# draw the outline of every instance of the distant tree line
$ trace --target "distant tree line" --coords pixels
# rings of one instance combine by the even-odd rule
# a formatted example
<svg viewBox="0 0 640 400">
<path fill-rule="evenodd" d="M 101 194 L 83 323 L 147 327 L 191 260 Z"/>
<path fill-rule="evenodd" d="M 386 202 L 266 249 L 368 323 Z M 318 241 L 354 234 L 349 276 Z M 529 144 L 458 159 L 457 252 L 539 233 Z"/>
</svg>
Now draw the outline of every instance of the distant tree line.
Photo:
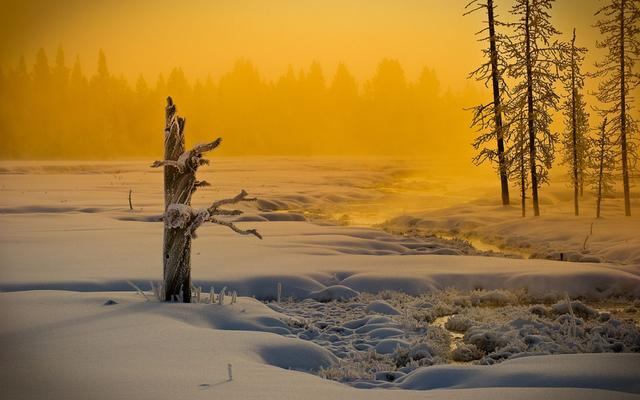
<svg viewBox="0 0 640 400">
<path fill-rule="evenodd" d="M 96 72 L 86 73 L 78 57 L 70 63 L 60 47 L 51 61 L 43 48 L 38 51 L 32 64 L 21 58 L 18 64 L 0 72 L 0 129 L 3 139 L 0 154 L 1 158 L 111 158 L 152 156 L 161 153 L 158 138 L 163 133 L 161 111 L 167 95 L 171 95 L 189 117 L 188 122 L 192 142 L 201 142 L 220 132 L 228 139 L 222 153 L 229 155 L 303 155 L 307 154 L 424 155 L 443 158 L 458 153 L 465 139 L 459 135 L 445 135 L 440 132 L 467 131 L 462 109 L 469 99 L 480 99 L 479 94 L 470 87 L 458 93 L 441 88 L 434 71 L 425 67 L 415 81 L 408 81 L 400 62 L 383 58 L 371 79 L 359 83 L 344 63 L 339 65 L 334 73 L 327 77 L 317 62 L 300 71 L 291 67 L 278 79 L 266 80 L 249 60 L 239 59 L 230 71 L 217 79 L 192 80 L 179 68 L 174 68 L 166 77 L 161 75 L 151 82 L 141 75 L 133 84 L 110 70 L 105 54 L 100 50 Z"/>
<path fill-rule="evenodd" d="M 503 205 L 509 205 L 509 179 L 519 188 L 522 216 L 526 215 L 527 190 L 530 190 L 534 216 L 540 215 L 539 187 L 549 181 L 549 170 L 553 164 L 559 144 L 561 149 L 561 162 L 568 167 L 574 198 L 574 213 L 579 216 L 579 202 L 586 181 L 590 183 L 597 198 L 597 214 L 599 218 L 601 199 L 612 191 L 616 176 L 622 177 L 625 216 L 631 215 L 630 192 L 630 179 L 637 160 L 638 125 L 632 116 L 633 104 L 632 91 L 640 85 L 640 74 L 633 68 L 640 55 L 640 0 L 607 0 L 595 15 L 594 26 L 599 29 L 602 38 L 595 44 L 606 51 L 604 58 L 589 74 L 582 69 L 586 48 L 578 47 L 575 28 L 570 41 L 560 40 L 561 33 L 552 24 L 550 16 L 553 0 L 515 0 L 506 20 L 498 18 L 493 0 L 473 0 L 466 5 L 465 14 L 480 12 L 486 15 L 486 27 L 477 33 L 484 44 L 485 61 L 469 75 L 492 89 L 492 98 L 473 108 L 472 124 L 479 132 L 472 146 L 477 150 L 476 163 L 492 162 L 500 178 Z M 593 94 L 599 105 L 593 109 L 602 122 L 593 130 L 585 100 L 584 85 L 586 79 L 597 79 L 599 89 Z M 564 129 L 561 133 L 553 132 L 551 125 L 557 111 L 562 114 Z"/>
</svg>

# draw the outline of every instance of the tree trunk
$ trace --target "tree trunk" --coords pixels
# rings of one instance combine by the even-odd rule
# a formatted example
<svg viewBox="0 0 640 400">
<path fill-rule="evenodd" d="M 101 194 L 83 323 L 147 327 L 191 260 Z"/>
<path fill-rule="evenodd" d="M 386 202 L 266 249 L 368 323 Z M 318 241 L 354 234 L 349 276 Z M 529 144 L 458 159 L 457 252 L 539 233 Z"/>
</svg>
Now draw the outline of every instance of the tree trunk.
<svg viewBox="0 0 640 400">
<path fill-rule="evenodd" d="M 603 120 L 599 141 L 598 139 L 599 147 L 598 174 L 597 200 L 596 205 L 596 218 L 600 218 L 601 210 L 602 190 L 604 179 L 604 162 L 606 142 L 606 129 L 607 119 L 605 116 L 604 122 Z"/>
<path fill-rule="evenodd" d="M 499 168 L 499 172 L 501 184 L 501 189 L 502 205 L 510 205 L 507 170 L 504 149 L 503 127 L 502 114 L 502 107 L 500 89 L 500 83 L 498 69 L 498 57 L 496 44 L 493 0 L 487 0 L 487 7 L 489 28 L 490 50 L 492 73 L 493 99 L 494 107 L 494 116 L 496 133 Z"/>
<path fill-rule="evenodd" d="M 524 150 L 525 149 L 521 148 L 520 153 L 520 162 L 521 196 L 521 209 L 522 217 L 526 217 L 526 170 L 524 160 Z"/>
<path fill-rule="evenodd" d="M 599 164 L 598 187 L 597 195 L 596 212 L 596 218 L 600 218 L 601 209 L 602 189 L 603 180 L 604 148 L 601 143 L 600 156 Z"/>
<path fill-rule="evenodd" d="M 534 122 L 533 91 L 533 85 L 531 52 L 530 15 L 530 5 L 529 0 L 527 0 L 525 14 L 525 37 L 526 47 L 525 49 L 527 81 L 527 96 L 528 118 L 529 143 L 530 163 L 531 179 L 532 199 L 535 216 L 540 216 L 538 196 L 538 181 L 536 163 L 536 138 Z"/>
<path fill-rule="evenodd" d="M 186 228 L 171 228 L 165 220 L 163 244 L 164 268 L 164 281 L 165 301 L 170 301 L 182 294 L 182 301 L 186 303 L 190 302 L 191 296 L 191 280 L 190 276 L 191 270 L 190 262 L 191 238 Z M 164 165 L 164 182 L 165 214 L 170 204 L 181 204 L 190 205 L 191 197 L 195 182 L 195 171 L 183 171 L 168 165 Z M 184 128 L 185 120 L 176 115 L 176 108 L 170 96 L 167 100 L 165 125 L 164 156 L 165 160 L 177 161 L 181 154 L 185 152 Z"/>
<path fill-rule="evenodd" d="M 578 201 L 579 193 L 578 163 L 577 136 L 576 105 L 577 91 L 575 79 L 575 29 L 574 27 L 571 47 L 571 84 L 572 92 L 571 97 L 572 117 L 572 143 L 573 173 L 574 195 L 574 212 L 577 217 L 579 214 L 579 205 Z"/>
<path fill-rule="evenodd" d="M 626 94 L 625 71 L 625 27 L 624 22 L 625 0 L 621 0 L 620 9 L 620 74 L 621 78 L 620 87 L 620 103 L 621 111 L 620 115 L 621 133 L 621 150 L 623 181 L 625 216 L 631 216 L 630 201 L 630 194 L 627 151 L 626 120 Z"/>
</svg>

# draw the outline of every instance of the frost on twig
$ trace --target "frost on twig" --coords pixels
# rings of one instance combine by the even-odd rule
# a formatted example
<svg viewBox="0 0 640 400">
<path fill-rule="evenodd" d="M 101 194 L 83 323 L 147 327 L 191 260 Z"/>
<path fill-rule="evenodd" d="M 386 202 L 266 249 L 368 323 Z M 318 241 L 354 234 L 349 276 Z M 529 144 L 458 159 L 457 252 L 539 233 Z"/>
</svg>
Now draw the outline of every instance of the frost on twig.
<svg viewBox="0 0 640 400">
<path fill-rule="evenodd" d="M 200 144 L 195 145 L 191 150 L 183 152 L 178 158 L 177 160 L 156 160 L 150 167 L 157 168 L 163 166 L 170 166 L 176 168 L 181 173 L 188 171 L 195 171 L 198 166 L 210 164 L 208 160 L 202 158 L 203 153 L 213 150 L 220 145 L 222 138 L 218 138 L 213 141 L 208 143 Z"/>
<path fill-rule="evenodd" d="M 210 222 L 227 227 L 239 234 L 246 235 L 253 235 L 262 240 L 262 236 L 254 229 L 243 230 L 239 228 L 231 222 L 216 218 L 219 216 L 234 216 L 242 214 L 242 210 L 229 210 L 219 208 L 223 205 L 234 204 L 245 201 L 255 201 L 255 198 L 249 198 L 247 192 L 242 190 L 239 194 L 232 198 L 215 201 L 210 207 L 201 209 L 194 209 L 187 205 L 183 204 L 170 204 L 165 213 L 164 218 L 166 226 L 176 229 L 185 229 L 185 234 L 192 238 L 196 238 L 196 231 L 204 222 Z"/>
</svg>

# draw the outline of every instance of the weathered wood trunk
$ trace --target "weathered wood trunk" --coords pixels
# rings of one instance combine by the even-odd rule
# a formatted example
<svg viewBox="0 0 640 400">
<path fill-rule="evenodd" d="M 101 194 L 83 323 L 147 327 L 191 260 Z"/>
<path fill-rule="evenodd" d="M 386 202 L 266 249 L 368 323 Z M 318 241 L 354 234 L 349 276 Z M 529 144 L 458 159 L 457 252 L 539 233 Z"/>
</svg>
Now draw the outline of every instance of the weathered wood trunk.
<svg viewBox="0 0 640 400">
<path fill-rule="evenodd" d="M 187 231 L 188 227 L 176 228 L 169 226 L 165 218 L 163 248 L 165 301 L 170 301 L 182 294 L 182 302 L 190 302 L 191 296 L 191 267 L 190 263 L 191 237 Z M 164 184 L 165 214 L 170 204 L 181 204 L 190 205 L 193 190 L 195 182 L 195 171 L 181 171 L 169 165 L 164 165 Z M 185 145 L 184 132 L 185 120 L 176 115 L 176 108 L 170 96 L 167 100 L 166 113 L 164 147 L 164 160 L 176 161 L 185 151 Z"/>
<path fill-rule="evenodd" d="M 198 144 L 189 150 L 185 150 L 185 140 L 184 136 L 185 120 L 176 115 L 176 107 L 172 99 L 168 96 L 165 118 L 164 159 L 156 161 L 150 166 L 154 168 L 164 166 L 164 217 L 163 255 L 164 301 L 170 301 L 178 299 L 186 303 L 191 302 L 191 270 L 190 259 L 192 238 L 196 238 L 196 230 L 206 222 L 225 226 L 242 235 L 253 235 L 262 240 L 261 235 L 254 229 L 243 230 L 224 218 L 242 214 L 242 210 L 230 210 L 221 208 L 222 206 L 257 200 L 246 196 L 247 192 L 243 190 L 234 197 L 214 201 L 208 208 L 191 209 L 191 197 L 196 188 L 210 185 L 205 181 L 197 181 L 195 175 L 199 166 L 208 165 L 209 161 L 203 158 L 203 154 L 212 151 L 220 145 L 222 139 L 218 138 L 208 143 Z"/>
</svg>

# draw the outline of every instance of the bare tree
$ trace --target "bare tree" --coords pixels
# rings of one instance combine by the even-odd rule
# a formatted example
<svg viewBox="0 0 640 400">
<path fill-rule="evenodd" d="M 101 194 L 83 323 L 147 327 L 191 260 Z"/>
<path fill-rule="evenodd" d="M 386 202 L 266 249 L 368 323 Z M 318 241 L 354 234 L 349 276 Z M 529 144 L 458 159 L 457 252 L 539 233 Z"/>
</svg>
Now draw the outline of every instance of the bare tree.
<svg viewBox="0 0 640 400">
<path fill-rule="evenodd" d="M 596 43 L 597 47 L 609 50 L 602 61 L 596 64 L 597 71 L 595 75 L 602 78 L 596 94 L 599 101 L 606 105 L 598 111 L 609 116 L 608 133 L 618 138 L 622 168 L 625 213 L 626 217 L 631 215 L 629 174 L 629 164 L 631 156 L 635 159 L 635 149 L 629 135 L 630 131 L 637 130 L 636 123 L 631 116 L 633 100 L 629 92 L 640 84 L 640 74 L 633 71 L 634 63 L 640 55 L 640 4 L 640 0 L 610 0 L 594 14 L 600 18 L 595 25 L 603 36 L 602 40 Z"/>
<path fill-rule="evenodd" d="M 592 172 L 594 178 L 592 182 L 592 187 L 593 191 L 596 196 L 596 218 L 600 218 L 602 198 L 606 195 L 612 193 L 614 182 L 613 166 L 616 159 L 616 153 L 614 149 L 615 144 L 610 138 L 607 131 L 607 118 L 605 117 L 600 128 L 598 137 L 592 139 L 592 157 L 589 158 L 589 166 Z"/>
<path fill-rule="evenodd" d="M 535 216 L 540 216 L 538 189 L 542 183 L 548 183 L 548 172 L 554 160 L 554 147 L 558 136 L 549 129 L 552 121 L 551 112 L 558 110 L 559 96 L 555 93 L 554 85 L 564 64 L 563 58 L 567 53 L 567 45 L 554 39 L 560 32 L 551 24 L 549 12 L 554 0 L 516 0 L 511 13 L 516 17 L 516 21 L 508 24 L 513 30 L 513 34 L 509 36 L 506 56 L 509 61 L 506 70 L 509 76 L 517 82 L 510 89 L 511 99 L 508 106 L 508 113 L 519 113 L 521 109 L 526 109 L 529 153 L 530 185 L 532 193 L 532 200 Z"/>
<path fill-rule="evenodd" d="M 491 85 L 493 93 L 493 102 L 479 105 L 473 108 L 472 127 L 476 127 L 480 133 L 473 143 L 474 149 L 480 149 L 479 153 L 474 159 L 475 164 L 480 164 L 486 161 L 497 162 L 497 168 L 501 184 L 501 196 L 503 205 L 509 205 L 508 167 L 505 150 L 502 102 L 502 95 L 508 91 L 502 77 L 506 62 L 500 57 L 500 50 L 503 36 L 496 34 L 496 26 L 503 25 L 496 20 L 495 11 L 493 0 L 473 0 L 466 5 L 465 15 L 478 11 L 485 10 L 487 14 L 487 27 L 476 33 L 482 37 L 478 41 L 487 42 L 487 46 L 482 50 L 486 61 L 469 75 L 487 86 Z M 486 147 L 486 143 L 495 142 L 495 146 Z"/>
<path fill-rule="evenodd" d="M 206 221 L 226 226 L 239 234 L 256 236 L 262 238 L 256 230 L 243 230 L 222 218 L 241 214 L 241 210 L 225 210 L 222 206 L 248 201 L 253 201 L 256 199 L 247 197 L 247 193 L 243 190 L 235 197 L 214 202 L 208 208 L 198 209 L 191 208 L 191 198 L 197 187 L 208 186 L 208 182 L 196 180 L 195 174 L 199 166 L 208 164 L 208 160 L 202 158 L 204 153 L 213 150 L 221 144 L 221 137 L 209 143 L 194 146 L 191 150 L 185 151 L 185 139 L 184 135 L 185 119 L 176 115 L 176 107 L 171 97 L 168 97 L 165 115 L 164 159 L 153 163 L 152 167 L 164 166 L 164 195 L 165 199 L 163 251 L 164 275 L 163 289 L 165 302 L 179 299 L 187 304 L 191 299 L 191 267 L 190 263 L 191 239 L 196 237 L 196 229 Z"/>
<path fill-rule="evenodd" d="M 571 44 L 569 64 L 562 76 L 562 80 L 566 95 L 562 104 L 565 128 L 562 141 L 564 151 L 562 161 L 570 170 L 570 178 L 574 191 L 574 215 L 579 216 L 579 196 L 581 183 L 583 179 L 585 163 L 588 156 L 588 142 L 585 138 L 589 128 L 588 120 L 589 116 L 586 110 L 586 104 L 582 91 L 584 84 L 584 76 L 581 71 L 582 63 L 586 52 L 585 48 L 576 47 L 576 37 L 574 28 Z"/>
<path fill-rule="evenodd" d="M 509 167 L 509 176 L 519 189 L 521 204 L 521 213 L 522 217 L 526 217 L 526 192 L 529 187 L 528 166 L 529 160 L 527 120 L 525 111 L 522 110 L 517 118 L 511 120 L 511 145 L 508 149 L 507 153 L 509 157 L 507 164 Z"/>
</svg>

